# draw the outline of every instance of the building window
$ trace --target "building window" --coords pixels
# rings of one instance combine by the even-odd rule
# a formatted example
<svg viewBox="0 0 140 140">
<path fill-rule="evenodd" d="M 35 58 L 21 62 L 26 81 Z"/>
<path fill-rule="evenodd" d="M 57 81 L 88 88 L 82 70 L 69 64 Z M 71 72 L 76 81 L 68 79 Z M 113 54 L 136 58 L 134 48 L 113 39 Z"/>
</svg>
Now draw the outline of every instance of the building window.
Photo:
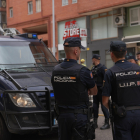
<svg viewBox="0 0 140 140">
<path fill-rule="evenodd" d="M 111 13 L 112 12 L 108 12 L 106 13 L 97 14 L 92 16 L 91 17 L 91 25 L 92 31 L 91 29 L 92 36 L 92 40 L 104 39 L 108 38 L 117 37 L 118 35 L 118 29 L 114 27 L 113 21 L 113 17 Z"/>
<path fill-rule="evenodd" d="M 62 6 L 68 5 L 68 0 L 62 0 Z"/>
<path fill-rule="evenodd" d="M 72 0 L 72 4 L 77 3 L 77 0 Z"/>
<path fill-rule="evenodd" d="M 41 0 L 36 0 L 36 12 L 41 12 Z"/>
<path fill-rule="evenodd" d="M 130 26 L 133 26 L 140 25 L 140 7 L 136 7 L 138 8 L 134 8 L 130 9 Z"/>
<path fill-rule="evenodd" d="M 13 16 L 13 8 L 8 9 L 10 10 L 10 18 L 14 17 Z"/>
<path fill-rule="evenodd" d="M 28 1 L 28 14 L 33 14 L 33 4 L 31 0 L 29 3 Z"/>
</svg>

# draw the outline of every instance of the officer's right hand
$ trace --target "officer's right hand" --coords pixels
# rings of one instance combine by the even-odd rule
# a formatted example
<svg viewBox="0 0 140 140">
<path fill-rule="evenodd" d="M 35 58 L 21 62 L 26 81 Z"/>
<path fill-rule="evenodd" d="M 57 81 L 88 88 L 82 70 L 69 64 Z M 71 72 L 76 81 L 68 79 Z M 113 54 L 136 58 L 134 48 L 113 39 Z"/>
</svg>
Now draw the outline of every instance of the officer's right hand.
<svg viewBox="0 0 140 140">
<path fill-rule="evenodd" d="M 88 90 L 88 95 L 97 95 L 98 90 L 96 84 L 94 87 Z"/>
</svg>

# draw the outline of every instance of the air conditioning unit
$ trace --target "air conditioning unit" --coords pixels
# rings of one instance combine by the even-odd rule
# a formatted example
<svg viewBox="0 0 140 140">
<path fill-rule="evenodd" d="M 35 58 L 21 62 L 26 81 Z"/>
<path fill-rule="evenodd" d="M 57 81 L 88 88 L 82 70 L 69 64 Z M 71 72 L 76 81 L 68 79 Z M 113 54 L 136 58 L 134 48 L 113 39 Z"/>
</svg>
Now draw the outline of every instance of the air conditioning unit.
<svg viewBox="0 0 140 140">
<path fill-rule="evenodd" d="M 118 16 L 115 16 L 114 21 L 116 26 L 117 25 L 124 25 L 125 23 L 125 16 L 121 15 L 121 16 L 116 15 Z"/>
<path fill-rule="evenodd" d="M 122 27 L 126 26 L 126 20 L 127 22 L 126 17 L 126 12 L 125 8 L 122 7 L 122 8 L 113 9 L 113 21 L 114 27 L 119 28 L 117 27 Z"/>
</svg>

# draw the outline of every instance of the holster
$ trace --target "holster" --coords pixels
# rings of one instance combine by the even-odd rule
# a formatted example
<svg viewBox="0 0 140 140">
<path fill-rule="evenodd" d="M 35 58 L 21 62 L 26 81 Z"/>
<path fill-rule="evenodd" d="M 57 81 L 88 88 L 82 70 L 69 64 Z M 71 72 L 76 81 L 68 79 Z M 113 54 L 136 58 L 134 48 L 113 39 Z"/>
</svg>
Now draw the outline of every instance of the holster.
<svg viewBox="0 0 140 140">
<path fill-rule="evenodd" d="M 87 136 L 86 134 L 88 140 L 92 140 L 95 139 L 95 128 L 93 123 L 88 123 L 86 126 L 86 132 Z"/>
<path fill-rule="evenodd" d="M 114 114 L 121 118 L 126 116 L 126 110 L 125 106 L 119 106 L 115 103 L 112 104 L 113 110 L 113 114 Z"/>
<path fill-rule="evenodd" d="M 75 126 L 73 129 L 78 135 L 79 136 L 75 138 L 74 136 L 73 140 L 91 140 L 95 139 L 95 129 L 93 121 L 93 116 L 92 117 L 93 113 L 93 107 L 92 103 L 89 103 L 88 107 L 88 111 L 87 115 L 88 119 L 88 122 L 85 127 L 85 133 L 84 131 L 85 135 L 83 136 L 81 136 L 79 132 L 75 129 Z M 92 121 L 90 121 L 91 119 Z"/>
<path fill-rule="evenodd" d="M 90 103 L 89 105 L 88 110 L 88 122 L 86 126 L 86 130 L 85 128 L 86 132 L 86 135 L 88 140 L 92 140 L 95 139 L 95 131 L 94 122 L 89 120 L 94 118 L 93 117 L 92 115 L 93 115 L 92 111 L 93 113 L 93 104 L 92 107 Z"/>
</svg>

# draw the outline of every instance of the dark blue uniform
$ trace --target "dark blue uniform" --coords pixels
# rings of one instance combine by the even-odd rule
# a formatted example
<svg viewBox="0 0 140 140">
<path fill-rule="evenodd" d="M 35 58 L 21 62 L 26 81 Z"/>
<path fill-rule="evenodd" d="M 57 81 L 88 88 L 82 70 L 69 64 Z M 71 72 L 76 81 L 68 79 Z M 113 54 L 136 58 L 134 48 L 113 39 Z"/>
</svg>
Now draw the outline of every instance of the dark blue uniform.
<svg viewBox="0 0 140 140">
<path fill-rule="evenodd" d="M 140 140 L 140 136 L 139 132 L 140 128 L 140 110 L 130 110 L 132 111 L 127 111 L 126 117 L 122 118 L 120 118 L 116 116 L 113 117 L 115 117 L 114 119 L 115 135 L 115 140 Z M 104 79 L 105 81 L 102 95 L 104 96 L 108 96 L 108 97 L 112 96 L 113 92 L 112 94 L 113 89 L 112 88 L 114 84 L 115 86 L 115 80 L 113 75 L 111 71 L 109 70 L 108 70 L 105 75 Z M 132 63 L 128 62 L 125 60 L 120 60 L 115 63 L 115 65 L 125 70 L 131 67 L 132 65 Z"/>
<path fill-rule="evenodd" d="M 66 140 L 67 137 L 67 140 L 71 140 L 71 136 L 73 135 L 76 139 L 80 139 L 81 137 L 73 130 L 74 126 L 75 128 L 81 136 L 84 136 L 85 134 L 85 125 L 86 125 L 88 120 L 87 119 L 87 115 L 82 114 L 78 114 L 76 115 L 73 113 L 62 113 L 64 114 L 60 114 L 58 118 L 59 134 L 59 140 Z M 83 84 L 89 89 L 93 88 L 95 85 L 95 83 L 93 79 L 92 74 L 88 68 L 84 67 L 83 67 L 80 72 L 80 79 Z M 77 63 L 77 61 L 72 59 L 65 59 L 64 62 L 63 61 L 61 65 L 63 68 L 67 68 L 71 66 L 76 63 Z M 70 106 L 60 106 L 59 104 L 59 108 L 68 109 L 84 109 L 88 107 L 88 105 L 82 104 L 84 105 Z"/>
<path fill-rule="evenodd" d="M 98 69 L 97 74 L 98 77 L 101 77 L 102 81 L 101 83 L 96 83 L 97 85 L 98 90 L 98 94 L 95 96 L 93 96 L 93 99 L 94 103 L 93 101 L 94 114 L 94 118 L 98 118 L 99 104 L 100 103 L 101 103 L 101 107 L 104 115 L 106 117 L 104 118 L 109 118 L 109 113 L 106 107 L 103 106 L 102 101 L 102 93 L 103 81 L 105 73 L 105 72 L 107 69 L 104 65 L 100 64 L 96 65 L 98 66 L 93 67 L 93 69 Z"/>
</svg>

